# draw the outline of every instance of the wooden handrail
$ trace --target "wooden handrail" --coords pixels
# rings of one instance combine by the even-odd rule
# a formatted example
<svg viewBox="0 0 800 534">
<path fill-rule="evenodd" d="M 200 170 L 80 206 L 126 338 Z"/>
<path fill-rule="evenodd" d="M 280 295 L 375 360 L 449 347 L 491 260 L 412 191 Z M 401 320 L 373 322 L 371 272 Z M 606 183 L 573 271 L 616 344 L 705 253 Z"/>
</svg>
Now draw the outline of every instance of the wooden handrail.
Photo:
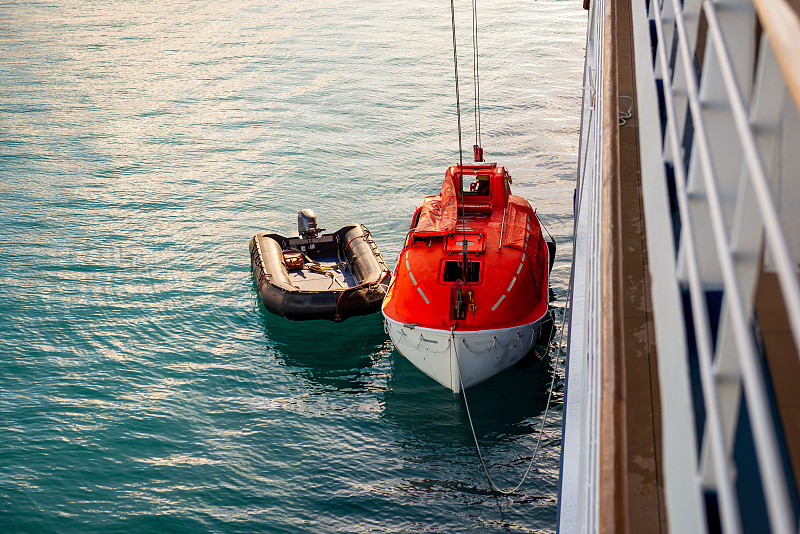
<svg viewBox="0 0 800 534">
<path fill-rule="evenodd" d="M 787 87 L 795 106 L 796 111 L 800 114 L 800 18 L 797 12 L 790 6 L 786 0 L 754 0 L 756 11 L 763 27 L 769 39 L 785 80 Z"/>
<path fill-rule="evenodd" d="M 618 69 L 618 4 L 627 0 L 606 0 L 604 18 L 603 68 L 604 72 L 603 95 L 602 194 L 601 299 L 604 312 L 601 321 L 601 390 L 599 472 L 599 533 L 612 534 L 629 532 L 627 503 L 628 499 L 626 388 L 626 374 L 623 330 L 624 324 L 622 294 L 622 225 L 621 214 L 622 202 L 620 156 Z"/>
</svg>

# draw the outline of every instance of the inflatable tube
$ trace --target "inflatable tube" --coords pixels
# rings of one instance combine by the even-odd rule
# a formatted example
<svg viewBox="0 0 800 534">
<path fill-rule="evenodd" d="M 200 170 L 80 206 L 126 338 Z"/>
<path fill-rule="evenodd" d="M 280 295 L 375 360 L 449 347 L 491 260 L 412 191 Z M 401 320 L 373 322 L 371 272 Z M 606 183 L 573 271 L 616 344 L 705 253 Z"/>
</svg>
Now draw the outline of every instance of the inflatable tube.
<svg viewBox="0 0 800 534">
<path fill-rule="evenodd" d="M 292 320 L 328 319 L 338 322 L 353 316 L 379 312 L 391 275 L 377 246 L 365 226 L 360 223 L 344 227 L 336 232 L 311 238 L 291 237 L 262 233 L 256 234 L 250 242 L 251 268 L 261 300 L 268 311 Z M 303 269 L 289 271 L 284 256 L 284 251 L 300 251 L 306 260 Z M 327 288 L 308 288 L 308 281 L 312 274 L 326 281 L 325 275 L 330 276 L 331 286 Z"/>
</svg>

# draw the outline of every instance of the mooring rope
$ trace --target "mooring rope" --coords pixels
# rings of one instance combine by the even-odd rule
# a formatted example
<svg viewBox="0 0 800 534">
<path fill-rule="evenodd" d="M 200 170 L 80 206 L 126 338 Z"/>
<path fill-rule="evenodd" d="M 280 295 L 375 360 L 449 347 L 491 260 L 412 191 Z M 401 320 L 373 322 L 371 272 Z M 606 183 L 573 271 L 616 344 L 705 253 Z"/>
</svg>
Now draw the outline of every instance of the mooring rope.
<svg viewBox="0 0 800 534">
<path fill-rule="evenodd" d="M 467 398 L 460 371 L 461 367 L 458 357 L 458 351 L 455 352 L 456 359 L 459 369 L 459 380 L 470 427 L 480 462 L 492 490 L 499 493 L 507 495 L 515 493 L 525 482 L 529 474 L 539 452 L 543 434 L 551 403 L 553 390 L 559 367 L 559 360 L 563 341 L 565 320 L 568 310 L 570 294 L 570 290 L 568 290 L 563 313 L 562 318 L 558 344 L 556 349 L 555 366 L 552 374 L 545 411 L 543 416 L 535 449 L 528 466 L 521 480 L 514 488 L 507 490 L 502 489 L 496 485 L 491 476 L 488 469 L 479 444 L 469 409 Z M 450 343 L 451 348 L 455 346 L 454 338 L 455 324 L 451 330 L 451 337 L 454 343 Z"/>
</svg>

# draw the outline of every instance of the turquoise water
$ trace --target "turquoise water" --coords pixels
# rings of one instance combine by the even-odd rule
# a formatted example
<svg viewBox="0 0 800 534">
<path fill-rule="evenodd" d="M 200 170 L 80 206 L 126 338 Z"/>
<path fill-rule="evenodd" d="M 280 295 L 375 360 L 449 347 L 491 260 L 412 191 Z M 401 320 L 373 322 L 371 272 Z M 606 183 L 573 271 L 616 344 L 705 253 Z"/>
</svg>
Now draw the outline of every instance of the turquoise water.
<svg viewBox="0 0 800 534">
<path fill-rule="evenodd" d="M 368 225 L 392 267 L 415 206 L 438 189 L 445 167 L 457 161 L 449 2 L 132 1 L 64 2 L 5 2 L 0 7 L 0 506 L 2 532 L 552 532 L 555 526 L 561 411 L 557 390 L 532 476 L 513 496 L 491 494 L 477 458 L 462 401 L 420 373 L 393 350 L 378 315 L 331 323 L 290 323 L 260 309 L 249 271 L 248 240 L 256 231 L 294 232 L 298 209 L 314 208 L 322 226 L 332 230 L 354 221 Z M 560 245 L 552 285 L 560 307 L 567 289 L 585 18 L 579 2 L 503 0 L 479 4 L 483 144 L 488 156 L 512 170 L 514 191 L 532 201 Z M 468 392 L 478 437 L 495 480 L 502 486 L 516 485 L 533 452 L 556 359 L 505 372 Z M 466 148 L 472 146 L 470 3 L 457 1 Z"/>
</svg>

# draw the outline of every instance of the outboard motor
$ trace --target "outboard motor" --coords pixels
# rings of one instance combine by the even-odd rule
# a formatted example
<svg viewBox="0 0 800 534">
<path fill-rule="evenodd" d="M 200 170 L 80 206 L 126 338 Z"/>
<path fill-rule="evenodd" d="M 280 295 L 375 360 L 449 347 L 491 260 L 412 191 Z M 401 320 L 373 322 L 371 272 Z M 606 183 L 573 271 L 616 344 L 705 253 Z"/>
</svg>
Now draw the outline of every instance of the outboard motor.
<svg viewBox="0 0 800 534">
<path fill-rule="evenodd" d="M 298 232 L 301 237 L 306 238 L 315 238 L 321 230 L 325 230 L 317 227 L 317 219 L 314 211 L 310 209 L 303 209 L 298 214 Z"/>
</svg>

